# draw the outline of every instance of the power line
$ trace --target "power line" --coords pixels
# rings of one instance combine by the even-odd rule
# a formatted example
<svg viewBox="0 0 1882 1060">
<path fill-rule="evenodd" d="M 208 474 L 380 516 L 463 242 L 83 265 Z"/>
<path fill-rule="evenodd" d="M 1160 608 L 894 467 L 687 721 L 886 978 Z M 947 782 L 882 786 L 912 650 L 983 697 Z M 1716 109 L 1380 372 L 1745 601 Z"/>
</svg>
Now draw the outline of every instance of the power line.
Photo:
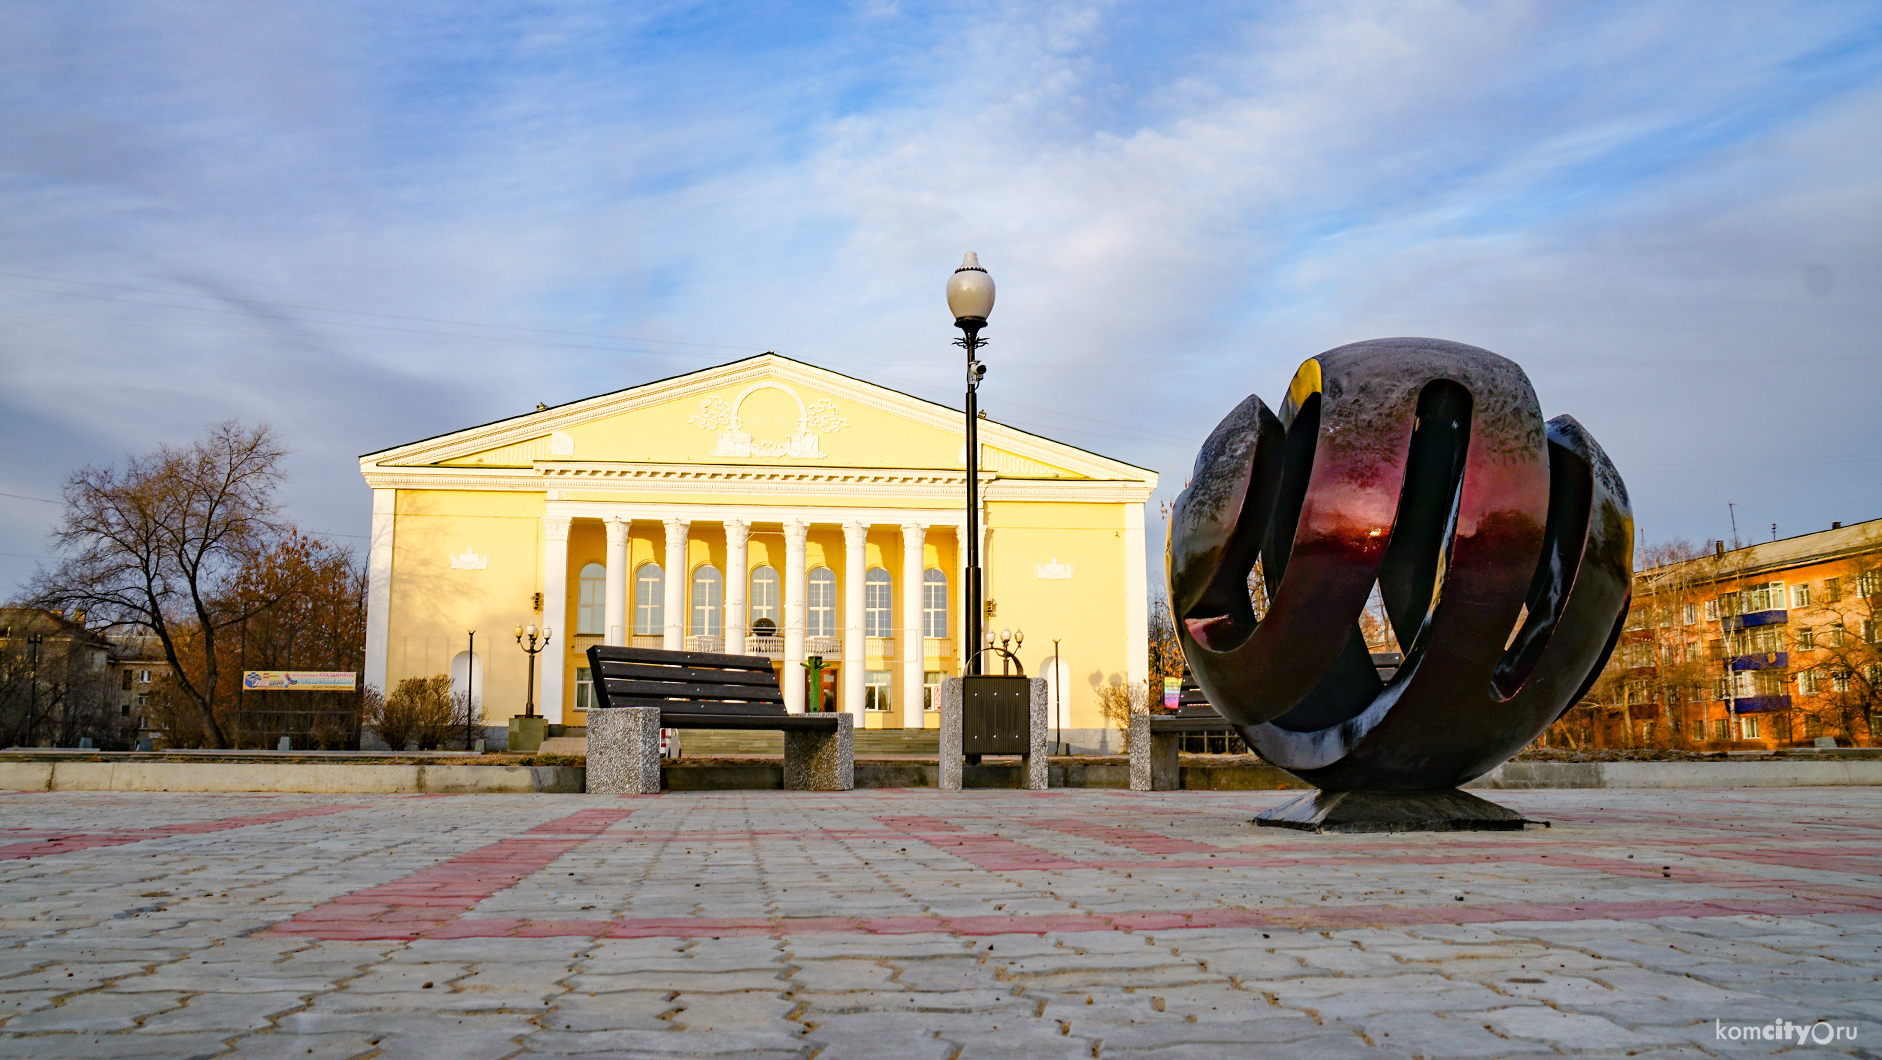
<svg viewBox="0 0 1882 1060">
<path fill-rule="evenodd" d="M 62 501 L 4 492 L 0 492 L 0 496 L 8 497 L 51 504 L 62 504 Z"/>
</svg>

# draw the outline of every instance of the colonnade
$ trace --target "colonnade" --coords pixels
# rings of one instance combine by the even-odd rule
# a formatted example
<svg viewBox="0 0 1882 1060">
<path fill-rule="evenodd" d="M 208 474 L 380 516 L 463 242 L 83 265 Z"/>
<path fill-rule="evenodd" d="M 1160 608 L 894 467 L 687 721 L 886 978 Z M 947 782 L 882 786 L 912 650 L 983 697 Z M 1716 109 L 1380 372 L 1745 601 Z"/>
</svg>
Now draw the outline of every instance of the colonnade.
<svg viewBox="0 0 1882 1060">
<path fill-rule="evenodd" d="M 708 520 L 668 513 L 637 514 L 626 509 L 596 514 L 551 512 L 543 517 L 542 614 L 554 626 L 568 614 L 569 533 L 574 518 L 600 518 L 606 529 L 603 641 L 611 646 L 629 644 L 629 539 L 633 521 L 656 522 L 661 526 L 664 582 L 661 648 L 684 650 L 687 624 L 688 546 L 696 523 L 718 522 L 724 530 L 726 561 L 722 624 L 726 654 L 748 654 L 749 541 L 754 521 L 781 526 L 785 544 L 781 633 L 783 645 L 783 692 L 788 711 L 804 711 L 805 687 L 801 678 L 806 652 L 807 541 L 813 525 L 839 525 L 843 531 L 844 556 L 839 705 L 863 727 L 865 696 L 865 588 L 868 533 L 876 523 L 842 513 L 821 518 L 814 512 L 755 519 L 732 516 Z M 925 658 L 924 617 L 925 546 L 931 521 L 901 520 L 900 606 L 897 618 L 895 711 L 904 727 L 922 727 Z M 550 721 L 560 722 L 570 641 L 557 634 L 564 646 L 542 654 L 540 699 Z M 956 563 L 965 553 L 964 528 L 954 523 Z M 960 571 L 949 571 L 949 597 L 959 600 Z M 949 622 L 960 625 L 959 607 L 950 603 Z"/>
</svg>

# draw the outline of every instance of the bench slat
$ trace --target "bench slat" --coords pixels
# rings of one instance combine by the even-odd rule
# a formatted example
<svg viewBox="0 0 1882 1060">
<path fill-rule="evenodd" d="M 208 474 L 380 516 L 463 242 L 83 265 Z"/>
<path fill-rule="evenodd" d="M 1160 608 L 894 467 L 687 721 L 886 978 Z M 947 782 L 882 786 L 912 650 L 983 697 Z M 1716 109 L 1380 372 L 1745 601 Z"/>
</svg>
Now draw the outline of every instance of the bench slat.
<svg viewBox="0 0 1882 1060">
<path fill-rule="evenodd" d="M 747 671 L 773 672 L 771 662 L 766 656 L 734 655 L 719 653 L 694 652 L 598 645 L 590 648 L 594 659 L 604 662 L 618 662 L 728 669 Z"/>
<path fill-rule="evenodd" d="M 750 702 L 676 699 L 657 696 L 610 696 L 606 707 L 596 707 L 603 710 L 609 707 L 657 707 L 667 713 L 728 714 L 778 718 L 790 716 L 781 702 Z"/>
<path fill-rule="evenodd" d="M 605 681 L 609 698 L 624 696 L 668 697 L 680 699 L 783 702 L 781 691 L 774 685 L 768 687 L 739 684 L 714 684 L 687 682 L 667 682 L 636 680 L 618 680 L 610 678 Z"/>
<path fill-rule="evenodd" d="M 650 665 L 609 661 L 602 665 L 600 676 L 609 680 L 645 680 L 723 684 L 737 684 L 776 687 L 776 677 L 772 671 L 757 672 L 731 669 Z"/>
<path fill-rule="evenodd" d="M 662 711 L 661 727 L 683 729 L 817 730 L 838 728 L 837 713 L 800 714 L 760 718 L 743 715 L 712 715 L 678 714 Z"/>
</svg>

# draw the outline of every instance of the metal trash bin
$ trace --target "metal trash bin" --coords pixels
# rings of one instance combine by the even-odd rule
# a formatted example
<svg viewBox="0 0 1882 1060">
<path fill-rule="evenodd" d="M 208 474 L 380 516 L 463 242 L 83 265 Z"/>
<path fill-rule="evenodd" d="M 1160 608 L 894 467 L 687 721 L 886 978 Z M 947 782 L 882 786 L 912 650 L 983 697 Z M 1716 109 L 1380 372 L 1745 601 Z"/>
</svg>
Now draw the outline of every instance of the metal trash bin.
<svg viewBox="0 0 1882 1060">
<path fill-rule="evenodd" d="M 1030 753 L 1030 680 L 1023 676 L 978 675 L 963 677 L 962 696 L 962 751 L 967 764 L 979 764 L 982 755 L 1026 755 Z"/>
</svg>

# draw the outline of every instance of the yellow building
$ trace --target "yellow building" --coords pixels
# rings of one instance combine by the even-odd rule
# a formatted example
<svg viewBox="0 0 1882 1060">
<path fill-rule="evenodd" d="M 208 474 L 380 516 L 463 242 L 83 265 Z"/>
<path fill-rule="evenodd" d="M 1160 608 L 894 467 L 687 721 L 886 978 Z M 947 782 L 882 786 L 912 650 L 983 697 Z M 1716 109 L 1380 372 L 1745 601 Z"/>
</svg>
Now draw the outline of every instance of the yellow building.
<svg viewBox="0 0 1882 1060">
<path fill-rule="evenodd" d="M 592 698 L 583 651 L 598 643 L 771 655 L 792 675 L 809 655 L 833 665 L 838 702 L 868 728 L 933 726 L 932 687 L 962 667 L 965 446 L 961 412 L 773 354 L 764 355 L 365 455 L 360 470 L 374 492 L 365 683 L 387 689 L 403 678 L 447 672 L 477 695 L 492 726 L 525 709 L 527 662 L 511 631 L 520 623 L 547 626 L 553 639 L 537 661 L 537 709 L 551 724 L 582 725 Z M 989 630 L 1022 630 L 1025 670 L 1051 682 L 1057 724 L 1076 747 L 1101 743 L 1096 686 L 1147 677 L 1144 505 L 1157 482 L 1155 473 L 984 419 L 980 428 L 983 555 Z M 783 682 L 790 709 L 803 708 L 803 681 Z"/>
</svg>

